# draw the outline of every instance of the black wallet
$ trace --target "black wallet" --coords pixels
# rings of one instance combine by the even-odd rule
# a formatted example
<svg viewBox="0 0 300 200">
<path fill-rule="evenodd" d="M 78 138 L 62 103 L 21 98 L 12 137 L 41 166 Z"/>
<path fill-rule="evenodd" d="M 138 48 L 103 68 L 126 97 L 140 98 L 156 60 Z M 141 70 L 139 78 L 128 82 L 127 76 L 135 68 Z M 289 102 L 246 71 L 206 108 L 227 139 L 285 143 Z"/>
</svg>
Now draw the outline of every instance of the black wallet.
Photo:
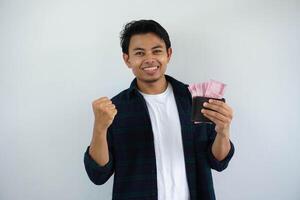
<svg viewBox="0 0 300 200">
<path fill-rule="evenodd" d="M 206 118 L 201 111 L 202 107 L 203 108 L 210 110 L 212 110 L 211 109 L 204 107 L 203 104 L 204 102 L 208 102 L 210 98 L 211 99 L 219 100 L 225 102 L 225 99 L 223 98 L 221 99 L 206 97 L 197 96 L 192 98 L 192 115 L 191 119 L 194 123 L 195 122 L 213 123 L 210 119 Z"/>
</svg>

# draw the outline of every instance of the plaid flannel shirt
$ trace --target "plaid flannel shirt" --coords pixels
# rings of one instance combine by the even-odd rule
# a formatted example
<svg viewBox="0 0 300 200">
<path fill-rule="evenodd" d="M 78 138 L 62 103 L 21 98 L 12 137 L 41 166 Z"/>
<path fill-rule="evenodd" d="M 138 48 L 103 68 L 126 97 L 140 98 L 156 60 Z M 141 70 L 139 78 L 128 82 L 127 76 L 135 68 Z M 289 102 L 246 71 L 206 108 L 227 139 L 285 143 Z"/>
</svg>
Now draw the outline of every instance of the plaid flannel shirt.
<svg viewBox="0 0 300 200">
<path fill-rule="evenodd" d="M 91 157 L 88 152 L 90 147 L 88 146 L 84 155 L 84 165 L 89 178 L 94 184 L 99 185 L 104 184 L 114 173 L 114 178 L 112 199 L 115 200 L 157 200 L 157 179 L 156 162 L 154 146 L 154 140 L 149 113 L 144 98 L 137 90 L 137 83 L 136 78 L 131 82 L 130 87 L 112 98 L 112 102 L 116 105 L 118 112 L 112 124 L 108 129 L 107 137 L 109 152 L 109 162 L 104 166 L 98 165 Z M 194 124 L 191 120 L 192 98 L 188 89 L 188 85 L 181 82 L 168 75 L 165 75 L 167 81 L 172 85 L 180 120 L 185 163 L 185 167 L 190 195 L 190 200 L 214 200 L 215 196 L 211 169 L 222 171 L 227 167 L 234 153 L 234 146 L 230 140 L 231 148 L 226 158 L 221 161 L 217 160 L 212 153 L 212 145 L 216 135 L 215 125 L 207 123 Z"/>
</svg>

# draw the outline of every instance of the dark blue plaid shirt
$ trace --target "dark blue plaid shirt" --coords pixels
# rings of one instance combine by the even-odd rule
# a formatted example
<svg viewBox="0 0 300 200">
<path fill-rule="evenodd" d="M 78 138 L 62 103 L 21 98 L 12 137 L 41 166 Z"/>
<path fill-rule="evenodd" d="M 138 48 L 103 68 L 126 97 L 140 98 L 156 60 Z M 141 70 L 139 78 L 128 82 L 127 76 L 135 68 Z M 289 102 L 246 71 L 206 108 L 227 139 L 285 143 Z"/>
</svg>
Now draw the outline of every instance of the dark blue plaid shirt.
<svg viewBox="0 0 300 200">
<path fill-rule="evenodd" d="M 156 162 L 154 144 L 154 140 L 149 113 L 144 98 L 137 90 L 137 82 L 135 77 L 129 88 L 121 92 L 110 100 L 116 105 L 118 112 L 112 124 L 108 130 L 107 138 L 109 150 L 109 162 L 104 166 L 98 165 L 91 157 L 88 152 L 89 146 L 84 155 L 84 162 L 86 171 L 90 179 L 94 184 L 99 185 L 104 184 L 114 172 L 113 194 L 112 200 L 134 200 L 157 200 L 157 179 Z M 192 99 L 187 85 L 167 75 L 165 75 L 168 82 L 172 85 L 180 120 L 185 163 L 185 167 L 190 195 L 190 200 L 214 200 L 215 198 L 211 169 L 220 171 L 224 170 L 227 166 L 234 153 L 234 147 L 231 141 L 231 150 L 223 161 L 219 161 L 212 155 L 212 144 L 216 135 L 214 124 L 203 123 L 197 124 L 192 123 L 191 118 Z"/>
</svg>

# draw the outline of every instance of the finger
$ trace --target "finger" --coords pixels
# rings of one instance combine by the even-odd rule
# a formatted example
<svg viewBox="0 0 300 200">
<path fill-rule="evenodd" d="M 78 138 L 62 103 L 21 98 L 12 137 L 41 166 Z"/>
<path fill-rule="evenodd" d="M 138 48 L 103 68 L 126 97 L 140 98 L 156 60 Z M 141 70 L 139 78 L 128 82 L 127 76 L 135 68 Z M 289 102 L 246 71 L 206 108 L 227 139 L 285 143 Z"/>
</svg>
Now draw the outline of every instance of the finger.
<svg viewBox="0 0 300 200">
<path fill-rule="evenodd" d="M 224 108 L 224 107 L 210 103 L 205 102 L 203 105 L 205 108 L 208 108 L 218 112 L 227 117 L 230 117 L 230 115 L 229 111 Z"/>
<path fill-rule="evenodd" d="M 117 109 L 115 109 L 114 114 L 117 114 L 118 110 L 117 112 Z"/>
<path fill-rule="evenodd" d="M 214 118 L 215 118 L 223 122 L 224 123 L 228 123 L 229 121 L 227 117 L 217 112 L 205 109 L 201 110 L 202 113 Z"/>
<path fill-rule="evenodd" d="M 96 102 L 96 105 L 100 105 L 105 107 L 106 106 L 112 104 L 112 101 L 108 99 L 103 99 L 100 101 Z"/>
<path fill-rule="evenodd" d="M 95 100 L 100 102 L 109 100 L 109 98 L 105 96 L 106 97 L 102 97 L 98 99 Z"/>
<path fill-rule="evenodd" d="M 228 104 L 220 100 L 210 99 L 209 98 L 209 103 L 220 106 L 224 107 L 226 110 L 231 111 L 231 109 L 228 105 Z"/>
<path fill-rule="evenodd" d="M 111 113 L 115 116 L 117 114 L 117 110 L 116 109 Z"/>
<path fill-rule="evenodd" d="M 217 125 L 219 125 L 220 122 L 221 121 L 213 117 L 206 114 L 203 114 L 203 115 Z"/>
<path fill-rule="evenodd" d="M 113 105 L 112 101 L 110 100 L 108 100 L 103 102 L 102 101 L 103 105 L 108 106 L 109 105 Z"/>
<path fill-rule="evenodd" d="M 102 98 L 97 99 L 92 102 L 93 105 L 97 105 L 110 100 L 108 99 L 110 98 L 104 97 L 100 97 Z"/>
<path fill-rule="evenodd" d="M 104 106 L 109 109 L 113 109 L 117 107 L 113 104 L 109 104 L 109 105 Z"/>
</svg>

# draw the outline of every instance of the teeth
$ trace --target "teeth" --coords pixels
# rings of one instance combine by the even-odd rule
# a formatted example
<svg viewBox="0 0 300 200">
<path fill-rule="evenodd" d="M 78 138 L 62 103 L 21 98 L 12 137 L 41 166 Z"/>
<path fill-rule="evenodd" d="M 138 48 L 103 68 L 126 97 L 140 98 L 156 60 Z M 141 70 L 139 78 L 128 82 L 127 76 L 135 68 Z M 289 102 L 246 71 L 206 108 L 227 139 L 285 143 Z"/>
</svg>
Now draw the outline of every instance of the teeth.
<svg viewBox="0 0 300 200">
<path fill-rule="evenodd" d="M 151 67 L 149 68 L 144 68 L 144 70 L 149 71 L 151 71 L 157 69 L 159 67 Z"/>
</svg>

